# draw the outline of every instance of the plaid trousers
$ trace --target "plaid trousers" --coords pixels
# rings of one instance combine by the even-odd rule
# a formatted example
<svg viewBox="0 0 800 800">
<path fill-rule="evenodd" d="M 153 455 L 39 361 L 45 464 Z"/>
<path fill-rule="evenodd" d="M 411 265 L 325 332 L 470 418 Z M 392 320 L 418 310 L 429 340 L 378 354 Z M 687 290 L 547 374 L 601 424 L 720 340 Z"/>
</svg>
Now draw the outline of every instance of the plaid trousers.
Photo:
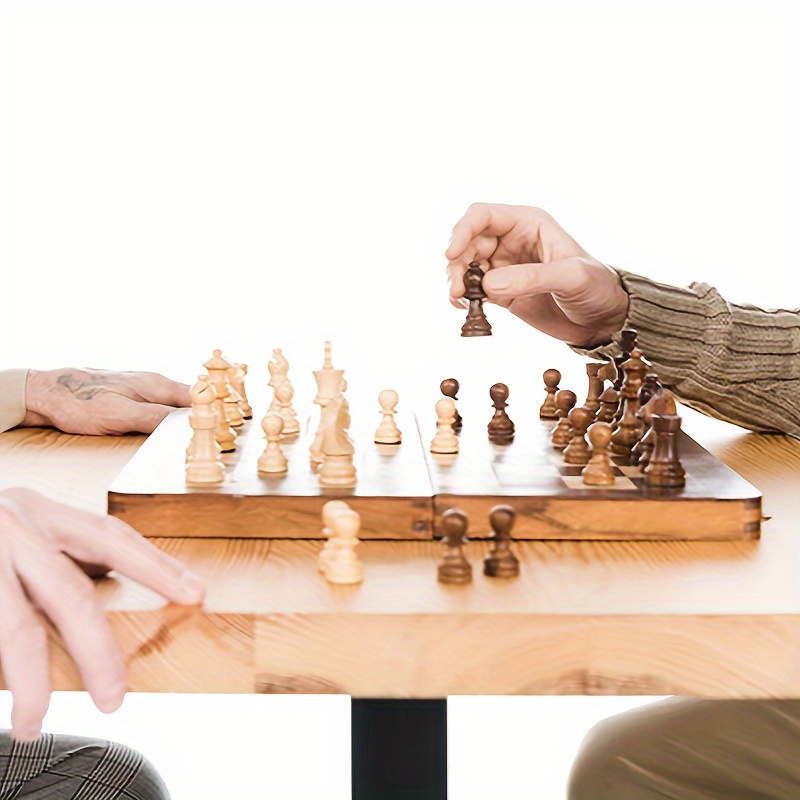
<svg viewBox="0 0 800 800">
<path fill-rule="evenodd" d="M 43 734 L 35 742 L 21 743 L 14 741 L 9 731 L 0 731 L 0 800 L 165 800 L 169 800 L 169 794 L 158 772 L 140 753 L 123 745 L 112 742 L 61 735 Z"/>
</svg>

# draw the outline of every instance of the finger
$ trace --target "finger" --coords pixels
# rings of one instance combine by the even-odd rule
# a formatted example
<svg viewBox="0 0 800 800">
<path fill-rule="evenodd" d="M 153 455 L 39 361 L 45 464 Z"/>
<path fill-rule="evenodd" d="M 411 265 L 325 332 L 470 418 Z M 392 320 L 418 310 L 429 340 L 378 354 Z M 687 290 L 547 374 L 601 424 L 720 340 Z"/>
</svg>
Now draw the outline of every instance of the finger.
<svg viewBox="0 0 800 800">
<path fill-rule="evenodd" d="M 498 238 L 507 234 L 514 226 L 518 219 L 518 212 L 514 213 L 512 206 L 497 204 L 476 203 L 471 206 L 464 215 L 456 224 L 453 230 L 450 244 L 445 253 L 445 257 L 450 261 L 462 258 L 467 250 L 472 240 L 482 234 Z"/>
<path fill-rule="evenodd" d="M 37 524 L 44 526 L 62 550 L 71 558 L 86 564 L 101 564 L 151 588 L 173 602 L 192 605 L 202 602 L 206 590 L 202 581 L 179 561 L 155 547 L 130 526 L 117 518 L 108 516 L 100 517 L 56 502 L 34 493 L 24 495 L 20 501 L 35 517 Z"/>
<path fill-rule="evenodd" d="M 506 305 L 518 297 L 547 293 L 557 296 L 570 295 L 584 290 L 587 279 L 583 261 L 578 258 L 569 258 L 548 263 L 520 264 L 496 268 L 487 273 L 483 282 L 483 287 L 491 301 Z"/>
<path fill-rule="evenodd" d="M 144 401 L 175 407 L 190 407 L 190 387 L 186 384 L 172 380 L 158 373 L 146 372 L 139 373 L 128 373 L 132 384 Z"/>
<path fill-rule="evenodd" d="M 150 402 L 138 401 L 119 395 L 114 395 L 111 401 L 106 415 L 99 421 L 104 433 L 112 434 L 141 433 L 147 434 L 152 433 L 168 414 L 176 410 L 173 406 Z"/>
<path fill-rule="evenodd" d="M 40 624 L 20 584 L 11 560 L 9 540 L 0 533 L 0 653 L 2 657 L 2 670 L 6 684 L 12 695 L 13 703 L 11 720 L 14 737 L 21 741 L 32 741 L 39 735 L 43 719 L 48 709 L 51 690 L 46 632 Z M 6 514 L 0 514 L 0 525 L 6 526 L 17 523 L 9 521 Z"/>
<path fill-rule="evenodd" d="M 123 700 L 127 682 L 126 668 L 115 642 L 109 624 L 97 599 L 93 583 L 71 560 L 61 553 L 37 546 L 34 553 L 33 548 L 24 548 L 20 558 L 15 558 L 18 573 L 29 595 L 53 623 L 58 630 L 81 675 L 84 686 L 99 709 L 107 714 L 116 710 Z"/>
</svg>

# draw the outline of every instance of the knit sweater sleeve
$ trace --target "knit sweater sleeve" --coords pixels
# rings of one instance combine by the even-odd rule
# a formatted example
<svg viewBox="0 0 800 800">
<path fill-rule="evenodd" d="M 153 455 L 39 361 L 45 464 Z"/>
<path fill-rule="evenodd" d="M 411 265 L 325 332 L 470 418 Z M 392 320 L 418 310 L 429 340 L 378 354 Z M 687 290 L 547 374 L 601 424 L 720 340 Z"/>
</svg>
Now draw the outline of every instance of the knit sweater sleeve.
<svg viewBox="0 0 800 800">
<path fill-rule="evenodd" d="M 637 330 L 639 347 L 661 379 L 686 404 L 709 415 L 757 431 L 786 433 L 800 437 L 800 310 L 763 310 L 751 305 L 737 305 L 727 302 L 716 289 L 704 283 L 694 283 L 688 288 L 671 287 L 625 271 L 617 271 L 630 300 L 626 326 Z M 613 343 L 590 351 L 574 348 L 579 352 L 594 356 L 613 356 L 619 352 Z"/>
</svg>

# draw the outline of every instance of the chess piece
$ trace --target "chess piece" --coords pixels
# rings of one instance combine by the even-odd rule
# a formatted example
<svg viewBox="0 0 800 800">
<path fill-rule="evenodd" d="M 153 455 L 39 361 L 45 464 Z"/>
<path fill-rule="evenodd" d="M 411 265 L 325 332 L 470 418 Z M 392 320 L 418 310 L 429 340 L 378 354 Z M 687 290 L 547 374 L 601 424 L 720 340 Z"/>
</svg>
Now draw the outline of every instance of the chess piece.
<svg viewBox="0 0 800 800">
<path fill-rule="evenodd" d="M 622 414 L 617 428 L 612 437 L 611 449 L 614 454 L 629 459 L 633 448 L 642 436 L 644 432 L 643 422 L 635 415 L 639 408 L 638 394 L 649 366 L 641 357 L 641 352 L 635 347 L 630 357 L 622 366 L 622 370 L 625 376 L 620 394 L 622 402 Z"/>
<path fill-rule="evenodd" d="M 483 310 L 483 303 L 487 295 L 482 287 L 483 277 L 483 271 L 478 263 L 473 261 L 469 265 L 463 277 L 465 292 L 464 296 L 469 302 L 469 306 L 467 318 L 461 330 L 461 337 L 467 337 L 486 336 L 491 335 L 492 330 Z"/>
<path fill-rule="evenodd" d="M 644 469 L 644 473 L 648 486 L 662 488 L 679 488 L 685 486 L 685 471 L 680 462 L 679 456 L 677 435 L 681 428 L 681 418 L 676 415 L 670 415 L 652 414 L 651 426 L 654 434 L 655 442 L 648 464 Z"/>
<path fill-rule="evenodd" d="M 644 466 L 641 462 L 643 455 L 646 463 L 652 450 L 653 438 L 648 436 L 650 432 L 652 410 L 645 415 L 645 409 L 654 397 L 662 395 L 664 391 L 655 373 L 648 373 L 638 393 L 638 403 L 639 407 L 636 412 L 636 416 L 642 424 L 642 435 L 631 450 L 630 463 L 633 466 L 639 465 Z M 663 410 L 655 413 L 665 413 Z M 673 403 L 673 414 L 675 412 Z"/>
<path fill-rule="evenodd" d="M 598 372 L 598 378 L 605 383 L 607 381 L 613 384 L 617 378 L 617 369 L 613 360 L 605 362 Z"/>
<path fill-rule="evenodd" d="M 597 413 L 600 407 L 600 396 L 604 389 L 603 381 L 599 376 L 599 371 L 605 366 L 603 363 L 594 362 L 586 364 L 586 370 L 589 383 L 587 398 L 583 406 L 591 411 L 592 415 Z"/>
<path fill-rule="evenodd" d="M 609 486 L 615 484 L 615 475 L 609 449 L 612 433 L 612 429 L 610 423 L 598 421 L 593 423 L 588 430 L 588 437 L 591 444 L 591 456 L 588 463 L 582 472 L 583 483 L 590 486 Z"/>
<path fill-rule="evenodd" d="M 456 405 L 451 397 L 444 397 L 436 403 L 437 425 L 436 433 L 429 448 L 431 453 L 445 454 L 458 453 L 459 449 L 459 441 L 453 430 L 453 426 L 456 416 Z"/>
<path fill-rule="evenodd" d="M 442 381 L 440 385 L 440 389 L 443 395 L 457 401 L 457 394 L 460 388 L 459 382 L 455 378 L 450 378 Z M 456 417 L 453 426 L 454 430 L 457 432 L 461 430 L 463 423 L 460 413 L 456 409 Z"/>
<path fill-rule="evenodd" d="M 333 534 L 333 518 L 341 512 L 350 510 L 349 506 L 344 501 L 338 500 L 332 500 L 325 503 L 322 510 L 322 518 L 323 524 L 322 533 L 326 541 L 318 556 L 318 571 L 324 572 L 327 563 L 334 551 Z"/>
<path fill-rule="evenodd" d="M 656 373 L 647 373 L 644 378 L 642 385 L 639 390 L 638 395 L 640 409 L 646 405 L 652 397 L 662 392 L 663 388 Z"/>
<path fill-rule="evenodd" d="M 607 386 L 599 397 L 600 407 L 596 417 L 597 421 L 608 423 L 614 423 L 619 405 L 619 392 L 612 386 Z"/>
<path fill-rule="evenodd" d="M 515 518 L 515 513 L 511 506 L 505 505 L 497 505 L 491 509 L 489 520 L 493 533 L 493 539 L 491 548 L 484 560 L 484 574 L 491 577 L 509 578 L 518 576 L 520 571 L 519 561 L 510 549 L 511 531 Z"/>
<path fill-rule="evenodd" d="M 361 524 L 360 515 L 356 512 L 349 508 L 336 513 L 331 517 L 332 539 L 332 550 L 324 567 L 324 577 L 329 583 L 346 585 L 357 584 L 363 581 L 363 567 L 355 551 L 359 543 L 358 536 Z"/>
<path fill-rule="evenodd" d="M 543 378 L 545 385 L 546 397 L 540 409 L 539 413 L 540 419 L 551 420 L 557 419 L 557 408 L 555 402 L 555 395 L 559 389 L 558 385 L 562 377 L 560 372 L 556 369 L 548 369 L 543 374 Z"/>
<path fill-rule="evenodd" d="M 451 508 L 443 513 L 441 519 L 441 525 L 444 547 L 443 559 L 437 567 L 438 580 L 443 583 L 450 584 L 462 584 L 469 583 L 472 579 L 472 567 L 466 559 L 463 552 L 463 546 L 466 541 L 466 534 L 468 522 L 466 514 L 459 509 Z"/>
<path fill-rule="evenodd" d="M 555 398 L 559 420 L 556 426 L 553 428 L 551 437 L 552 445 L 556 450 L 563 450 L 569 443 L 572 436 L 571 427 L 568 416 L 571 410 L 576 404 L 577 398 L 574 392 L 562 389 L 557 392 Z"/>
<path fill-rule="evenodd" d="M 227 377 L 228 362 L 222 357 L 221 350 L 215 349 L 211 358 L 204 365 L 208 372 L 209 380 L 213 384 L 216 395 L 214 406 L 218 413 L 218 424 L 215 430 L 215 437 L 223 453 L 235 451 L 236 432 L 231 425 L 228 415 L 230 404 L 225 402 L 230 395 Z"/>
<path fill-rule="evenodd" d="M 508 387 L 502 383 L 496 383 L 490 389 L 490 396 L 492 400 L 495 411 L 493 417 L 488 425 L 488 432 L 490 440 L 496 443 L 507 443 L 513 439 L 515 431 L 515 426 L 505 410 L 507 406 L 507 401 L 509 394 Z"/>
<path fill-rule="evenodd" d="M 274 348 L 271 360 L 267 364 L 270 377 L 268 384 L 273 390 L 273 397 L 269 409 L 269 413 L 280 413 L 280 402 L 275 393 L 278 386 L 279 386 L 288 380 L 289 363 L 283 354 L 281 348 Z"/>
<path fill-rule="evenodd" d="M 624 379 L 624 373 L 621 366 L 630 358 L 631 354 L 636 347 L 637 331 L 631 328 L 627 328 L 620 331 L 620 340 L 618 344 L 620 349 L 620 355 L 613 358 L 617 373 L 616 379 L 614 383 L 614 389 L 620 392 Z"/>
<path fill-rule="evenodd" d="M 398 393 L 393 390 L 385 390 L 380 392 L 378 399 L 382 415 L 382 420 L 374 435 L 374 442 L 380 444 L 387 444 L 392 445 L 401 443 L 402 435 L 395 421 L 396 408 L 398 401 Z"/>
<path fill-rule="evenodd" d="M 590 455 L 589 445 L 585 437 L 587 429 L 594 419 L 591 411 L 584 407 L 575 407 L 570 410 L 568 418 L 572 433 L 570 440 L 563 452 L 565 463 L 572 465 L 583 465 L 588 462 Z"/>
<path fill-rule="evenodd" d="M 239 408 L 244 420 L 248 420 L 252 419 L 253 411 L 246 394 L 245 384 L 245 380 L 248 370 L 247 364 L 239 363 L 232 365 L 228 371 L 229 382 L 239 395 Z"/>
<path fill-rule="evenodd" d="M 677 408 L 673 393 L 663 388 L 660 393 L 651 398 L 646 405 L 637 412 L 645 425 L 646 431 L 644 435 L 632 451 L 632 462 L 636 463 L 643 470 L 649 462 L 655 443 L 655 433 L 652 428 L 652 414 L 669 415 L 677 415 Z"/>
<path fill-rule="evenodd" d="M 329 401 L 324 411 L 322 449 L 324 459 L 319 475 L 319 482 L 321 486 L 351 488 L 357 485 L 357 471 L 353 463 L 354 446 L 347 433 L 351 421 L 347 402 L 342 395 Z"/>
<path fill-rule="evenodd" d="M 295 435 L 300 432 L 300 426 L 295 412 L 292 406 L 292 401 L 294 394 L 294 390 L 288 379 L 275 388 L 274 392 L 274 396 L 278 403 L 278 413 L 284 421 L 282 437 L 286 437 Z"/>
<path fill-rule="evenodd" d="M 193 433 L 187 453 L 186 484 L 214 485 L 224 482 L 224 467 L 220 454 L 220 447 L 215 438 L 214 432 L 218 425 L 218 412 L 215 407 L 216 395 L 215 388 L 206 375 L 201 375 L 190 391 L 191 404 L 192 408 L 189 420 Z"/>
<path fill-rule="evenodd" d="M 324 362 L 322 368 L 313 372 L 314 377 L 317 384 L 317 394 L 313 402 L 320 407 L 320 422 L 314 439 L 310 447 L 310 458 L 312 465 L 320 465 L 324 459 L 322 450 L 323 428 L 323 416 L 324 410 L 330 400 L 340 396 L 347 386 L 343 378 L 344 370 L 334 369 L 332 365 L 331 342 L 326 340 L 324 347 Z"/>
<path fill-rule="evenodd" d="M 280 441 L 284 425 L 284 419 L 278 414 L 267 413 L 261 423 L 267 443 L 266 447 L 257 463 L 257 469 L 259 473 L 274 474 L 281 474 L 288 472 L 288 462 L 280 447 Z"/>
</svg>

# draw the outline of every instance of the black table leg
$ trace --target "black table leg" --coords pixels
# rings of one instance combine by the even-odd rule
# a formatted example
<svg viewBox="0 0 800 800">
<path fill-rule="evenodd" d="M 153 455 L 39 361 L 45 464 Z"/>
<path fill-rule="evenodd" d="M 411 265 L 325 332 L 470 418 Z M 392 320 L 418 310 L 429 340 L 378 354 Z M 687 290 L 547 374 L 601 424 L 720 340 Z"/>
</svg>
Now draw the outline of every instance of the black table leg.
<svg viewBox="0 0 800 800">
<path fill-rule="evenodd" d="M 447 705 L 445 699 L 428 700 L 351 699 L 352 778 L 352 800 L 447 800 Z"/>
</svg>

